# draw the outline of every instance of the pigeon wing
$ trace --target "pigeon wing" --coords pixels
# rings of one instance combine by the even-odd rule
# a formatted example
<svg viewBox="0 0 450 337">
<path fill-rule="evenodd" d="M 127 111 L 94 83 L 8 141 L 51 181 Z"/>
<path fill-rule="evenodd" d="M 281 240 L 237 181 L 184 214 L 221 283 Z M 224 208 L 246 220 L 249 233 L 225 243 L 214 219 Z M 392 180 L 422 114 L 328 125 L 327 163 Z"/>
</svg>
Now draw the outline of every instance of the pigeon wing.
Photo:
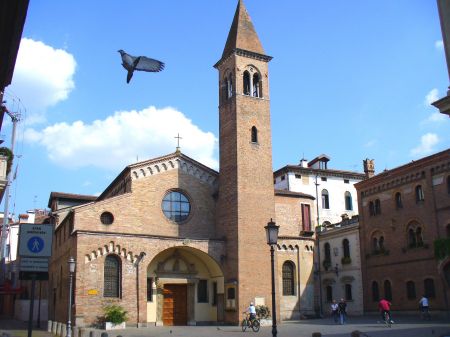
<svg viewBox="0 0 450 337">
<path fill-rule="evenodd" d="M 149 72 L 158 72 L 164 69 L 164 63 L 160 61 L 143 56 L 141 56 L 135 68 L 135 70 L 137 70 Z"/>
</svg>

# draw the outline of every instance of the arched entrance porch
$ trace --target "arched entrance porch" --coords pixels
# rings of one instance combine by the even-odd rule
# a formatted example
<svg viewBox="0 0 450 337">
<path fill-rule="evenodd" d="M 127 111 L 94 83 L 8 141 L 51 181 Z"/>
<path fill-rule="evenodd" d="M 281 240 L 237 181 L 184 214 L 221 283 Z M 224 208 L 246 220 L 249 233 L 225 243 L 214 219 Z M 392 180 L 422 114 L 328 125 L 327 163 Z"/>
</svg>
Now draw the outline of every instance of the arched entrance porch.
<svg viewBox="0 0 450 337">
<path fill-rule="evenodd" d="M 183 246 L 168 248 L 156 255 L 149 264 L 147 268 L 147 322 L 159 325 L 195 325 L 210 324 L 223 320 L 223 305 L 224 279 L 222 271 L 217 262 L 207 254 L 195 248 Z"/>
</svg>

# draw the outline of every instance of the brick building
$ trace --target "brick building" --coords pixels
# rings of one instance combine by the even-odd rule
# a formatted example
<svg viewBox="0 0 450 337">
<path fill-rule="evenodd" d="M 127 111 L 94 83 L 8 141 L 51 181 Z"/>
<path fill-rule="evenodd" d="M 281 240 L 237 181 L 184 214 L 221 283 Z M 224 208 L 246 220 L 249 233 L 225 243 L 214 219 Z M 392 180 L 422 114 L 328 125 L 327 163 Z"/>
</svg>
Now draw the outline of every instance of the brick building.
<svg viewBox="0 0 450 337">
<path fill-rule="evenodd" d="M 274 190 L 273 182 L 268 63 L 271 59 L 264 51 L 243 2 L 239 1 L 222 56 L 215 66 L 219 73 L 220 173 L 177 151 L 171 154 L 127 166 L 96 200 L 80 200 L 80 205 L 73 204 L 58 210 L 60 203 L 48 201 L 57 217 L 49 281 L 53 290 L 53 299 L 50 304 L 50 321 L 67 322 L 68 287 L 68 258 L 73 255 L 77 261 L 74 291 L 73 321 L 78 327 L 93 324 L 102 313 L 102 305 L 113 303 L 121 304 L 129 314 L 128 325 L 189 325 L 216 322 L 239 322 L 242 311 L 251 303 L 271 306 L 270 257 L 264 227 L 272 217 L 281 228 L 276 258 L 279 315 L 283 318 L 296 318 L 314 311 L 313 232 L 314 197 L 307 194 Z"/>
<path fill-rule="evenodd" d="M 450 227 L 450 149 L 384 172 L 373 176 L 373 161 L 365 160 L 366 172 L 370 178 L 356 184 L 360 214 L 360 231 L 362 270 L 364 289 L 364 311 L 377 311 L 377 301 L 383 297 L 393 302 L 392 310 L 417 311 L 419 298 L 425 293 L 430 299 L 430 305 L 433 311 L 448 310 L 450 297 L 450 260 L 448 254 Z M 433 248 L 436 243 L 445 246 L 441 253 L 436 254 Z"/>
</svg>

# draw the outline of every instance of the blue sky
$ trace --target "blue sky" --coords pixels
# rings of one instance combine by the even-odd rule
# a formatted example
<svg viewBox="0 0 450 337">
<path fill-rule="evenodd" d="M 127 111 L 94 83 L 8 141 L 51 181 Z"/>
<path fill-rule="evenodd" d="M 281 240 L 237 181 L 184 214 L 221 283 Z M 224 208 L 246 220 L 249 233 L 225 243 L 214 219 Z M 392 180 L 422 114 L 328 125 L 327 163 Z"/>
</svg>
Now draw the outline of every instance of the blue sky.
<svg viewBox="0 0 450 337">
<path fill-rule="evenodd" d="M 16 145 L 18 173 L 11 190 L 11 212 L 22 213 L 29 209 L 46 207 L 50 191 L 98 195 L 127 164 L 174 152 L 176 145 L 175 135 L 180 132 L 182 152 L 218 170 L 218 73 L 212 66 L 220 59 L 238 0 L 136 1 L 125 4 L 122 0 L 30 1 L 13 81 L 5 93 L 8 109 L 22 113 Z M 267 54 L 274 57 L 269 66 L 274 169 L 298 163 L 302 156 L 310 160 L 323 152 L 331 157 L 330 168 L 362 172 L 362 159 L 374 158 L 377 173 L 450 147 L 449 119 L 428 103 L 443 96 L 449 83 L 436 5 L 435 1 L 412 0 L 342 1 L 316 0 L 245 0 L 245 4 Z M 126 72 L 121 65 L 119 48 L 133 55 L 145 55 L 166 62 L 166 68 L 161 74 L 136 72 L 130 84 L 126 84 Z M 11 126 L 5 119 L 2 136 L 10 146 Z"/>
</svg>

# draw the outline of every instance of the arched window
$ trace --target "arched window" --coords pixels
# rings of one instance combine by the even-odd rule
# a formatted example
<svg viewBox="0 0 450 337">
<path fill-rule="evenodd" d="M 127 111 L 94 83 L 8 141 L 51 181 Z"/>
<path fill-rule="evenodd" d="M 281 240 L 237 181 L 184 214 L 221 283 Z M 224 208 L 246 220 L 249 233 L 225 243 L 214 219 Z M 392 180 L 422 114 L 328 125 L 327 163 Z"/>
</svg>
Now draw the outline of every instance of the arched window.
<svg viewBox="0 0 450 337">
<path fill-rule="evenodd" d="M 326 298 L 327 302 L 332 302 L 333 298 L 333 293 L 331 284 L 330 286 L 329 284 L 326 288 Z"/>
<path fill-rule="evenodd" d="M 116 297 L 116 298 L 120 297 L 121 279 L 121 264 L 119 258 L 115 255 L 109 255 L 105 257 L 104 272 L 104 297 Z"/>
<path fill-rule="evenodd" d="M 350 258 L 350 252 L 349 241 L 348 239 L 344 239 L 343 242 L 343 252 L 344 258 Z"/>
<path fill-rule="evenodd" d="M 392 299 L 392 293 L 391 284 L 389 280 L 385 280 L 384 283 L 384 296 L 386 300 L 391 301 Z"/>
<path fill-rule="evenodd" d="M 352 295 L 352 288 L 351 284 L 345 284 L 345 298 L 348 302 L 349 301 L 353 300 Z"/>
<path fill-rule="evenodd" d="M 371 216 L 375 215 L 375 209 L 373 201 L 370 201 L 369 204 L 369 215 Z"/>
<path fill-rule="evenodd" d="M 379 287 L 377 282 L 375 281 L 373 281 L 372 284 L 372 301 L 377 302 L 380 300 L 379 291 Z"/>
<path fill-rule="evenodd" d="M 381 214 L 381 206 L 380 201 L 381 200 L 377 199 L 375 201 L 375 214 Z"/>
<path fill-rule="evenodd" d="M 384 250 L 384 236 L 380 236 L 379 241 L 379 249 L 380 251 Z"/>
<path fill-rule="evenodd" d="M 227 79 L 227 98 L 231 98 L 233 95 L 233 87 L 232 76 L 231 73 Z"/>
<path fill-rule="evenodd" d="M 416 298 L 416 294 L 415 283 L 413 281 L 409 281 L 406 283 L 407 297 L 407 298 L 411 300 Z"/>
<path fill-rule="evenodd" d="M 398 191 L 395 195 L 395 201 L 396 209 L 399 209 L 403 208 L 402 201 L 401 193 L 399 192 Z"/>
<path fill-rule="evenodd" d="M 431 298 L 435 298 L 435 291 L 434 280 L 430 278 L 428 278 L 424 280 L 424 292 L 426 297 Z"/>
<path fill-rule="evenodd" d="M 447 193 L 450 194 L 450 176 L 447 176 Z"/>
<path fill-rule="evenodd" d="M 421 227 L 417 227 L 416 230 L 416 238 L 417 246 L 422 247 L 420 246 L 424 246 L 423 245 L 422 228 Z"/>
<path fill-rule="evenodd" d="M 252 96 L 255 97 L 262 97 L 260 94 L 260 80 L 258 72 L 253 75 L 253 85 Z"/>
<path fill-rule="evenodd" d="M 353 210 L 352 201 L 352 197 L 350 192 L 346 191 L 345 194 L 345 209 L 348 210 Z"/>
<path fill-rule="evenodd" d="M 379 251 L 379 246 L 378 239 L 377 237 L 373 237 L 372 240 L 372 248 L 373 252 L 375 252 Z"/>
<path fill-rule="evenodd" d="M 254 125 L 251 129 L 251 142 L 253 143 L 257 143 L 258 141 L 258 132 L 256 127 Z"/>
<path fill-rule="evenodd" d="M 412 248 L 417 246 L 416 236 L 413 228 L 409 228 L 408 233 L 408 247 Z"/>
<path fill-rule="evenodd" d="M 325 189 L 323 190 L 322 191 L 322 208 L 325 209 L 329 209 L 329 194 L 327 190 Z"/>
<path fill-rule="evenodd" d="M 227 100 L 228 96 L 228 91 L 227 93 L 228 87 L 228 77 L 225 77 L 223 82 L 222 85 L 222 100 L 225 101 Z"/>
<path fill-rule="evenodd" d="M 424 201 L 424 193 L 421 185 L 417 185 L 415 189 L 416 203 Z"/>
<path fill-rule="evenodd" d="M 294 264 L 289 261 L 285 261 L 282 267 L 282 273 L 283 295 L 285 296 L 291 296 L 295 294 L 294 291 Z"/>
<path fill-rule="evenodd" d="M 450 287 L 450 263 L 448 263 L 444 266 L 443 271 L 444 277 L 447 283 L 447 286 Z"/>
<path fill-rule="evenodd" d="M 327 260 L 331 261 L 331 252 L 330 245 L 329 243 L 325 243 L 324 247 L 325 253 L 325 260 Z"/>
<path fill-rule="evenodd" d="M 250 75 L 248 71 L 244 71 L 243 78 L 243 91 L 244 95 L 250 95 Z"/>
</svg>

